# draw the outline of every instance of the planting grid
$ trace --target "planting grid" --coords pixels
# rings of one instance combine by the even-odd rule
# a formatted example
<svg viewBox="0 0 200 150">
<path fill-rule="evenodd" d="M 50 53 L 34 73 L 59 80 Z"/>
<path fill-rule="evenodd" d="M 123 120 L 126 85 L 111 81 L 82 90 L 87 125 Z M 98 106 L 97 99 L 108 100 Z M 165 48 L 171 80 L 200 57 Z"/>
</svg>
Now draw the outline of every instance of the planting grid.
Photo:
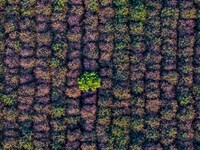
<svg viewBox="0 0 200 150">
<path fill-rule="evenodd" d="M 113 150 L 200 150 L 200 0 L 0 0 L 0 150 Z M 77 80 L 85 72 L 95 72 L 101 78 L 101 87 L 96 90 L 86 92 L 80 90 Z"/>
</svg>

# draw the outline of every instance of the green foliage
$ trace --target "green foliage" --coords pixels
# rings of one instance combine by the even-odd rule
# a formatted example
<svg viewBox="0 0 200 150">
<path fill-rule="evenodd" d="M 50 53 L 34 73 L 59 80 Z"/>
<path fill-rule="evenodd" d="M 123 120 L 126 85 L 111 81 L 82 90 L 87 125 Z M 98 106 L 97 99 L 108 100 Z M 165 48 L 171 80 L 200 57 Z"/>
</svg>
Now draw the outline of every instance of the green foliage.
<svg viewBox="0 0 200 150">
<path fill-rule="evenodd" d="M 79 120 L 81 118 L 77 117 L 71 116 L 73 117 L 68 116 L 66 119 L 66 122 L 69 124 L 76 124 Z"/>
<path fill-rule="evenodd" d="M 146 18 L 147 14 L 146 7 L 145 9 L 144 5 L 139 5 L 135 7 L 131 10 L 131 20 L 138 21 L 144 21 Z"/>
<path fill-rule="evenodd" d="M 176 137 L 177 133 L 177 129 L 175 128 L 170 128 L 167 133 L 168 133 L 168 136 L 174 138 Z"/>
<path fill-rule="evenodd" d="M 55 117 L 60 117 L 64 115 L 65 113 L 65 112 L 64 108 L 60 107 L 56 107 L 58 108 L 54 108 L 52 111 L 52 115 Z"/>
<path fill-rule="evenodd" d="M 193 85 L 193 94 L 195 95 L 200 94 L 200 85 L 196 84 L 197 85 Z"/>
<path fill-rule="evenodd" d="M 60 61 L 57 59 L 52 58 L 50 66 L 52 68 L 56 68 L 60 65 Z"/>
<path fill-rule="evenodd" d="M 17 41 L 12 44 L 14 44 L 13 47 L 14 47 L 16 52 L 19 53 L 20 51 L 21 45 L 19 41 Z"/>
<path fill-rule="evenodd" d="M 102 6 L 105 6 L 110 4 L 111 2 L 111 0 L 101 0 L 100 3 Z"/>
<path fill-rule="evenodd" d="M 190 65 L 186 65 L 182 67 L 182 71 L 183 73 L 188 74 L 191 72 L 192 72 L 192 67 Z"/>
<path fill-rule="evenodd" d="M 69 0 L 55 0 L 55 4 L 56 2 L 60 7 L 64 7 L 65 5 L 68 1 Z"/>
<path fill-rule="evenodd" d="M 144 120 L 140 119 L 141 120 L 137 119 L 139 120 L 134 120 L 132 123 L 131 128 L 135 131 L 142 131 L 144 127 Z"/>
<path fill-rule="evenodd" d="M 22 141 L 21 139 L 19 143 L 20 147 L 21 148 L 27 150 L 33 150 L 33 142 L 32 142 L 22 139 Z"/>
<path fill-rule="evenodd" d="M 128 149 L 125 147 L 128 145 L 129 141 L 129 136 L 128 138 L 127 134 L 128 136 L 127 131 L 126 129 L 123 129 L 116 127 L 113 126 L 112 129 L 112 135 L 109 139 L 110 144 L 111 143 L 115 141 L 117 142 L 115 143 L 118 150 L 124 150 Z"/>
<path fill-rule="evenodd" d="M 123 7 L 119 9 L 118 8 L 115 12 L 115 15 L 119 17 L 124 17 L 128 15 L 129 11 L 128 7 Z"/>
<path fill-rule="evenodd" d="M 125 34 L 125 37 L 128 30 L 128 28 L 126 24 L 120 23 L 116 23 L 115 27 L 115 31 L 116 29 L 117 31 Z"/>
<path fill-rule="evenodd" d="M 97 0 L 89 0 L 89 2 L 86 6 L 89 10 L 93 12 L 97 12 L 99 7 Z"/>
<path fill-rule="evenodd" d="M 25 8 L 21 10 L 22 14 L 25 16 L 29 16 L 34 13 L 33 12 L 32 10 L 28 10 Z"/>
<path fill-rule="evenodd" d="M 155 117 L 148 117 L 150 118 L 146 118 L 145 121 L 148 126 L 153 129 L 155 128 L 159 128 L 159 124 L 160 126 L 159 121 L 160 121 L 159 118 Z"/>
<path fill-rule="evenodd" d="M 54 136 L 53 143 L 50 145 L 52 145 L 52 149 L 55 150 L 64 150 L 63 144 L 65 143 L 65 135 L 62 131 L 62 133 L 55 135 Z"/>
<path fill-rule="evenodd" d="M 177 18 L 179 14 L 179 13 L 178 9 L 166 8 L 162 9 L 162 11 L 161 16 L 164 17 L 170 17 Z"/>
<path fill-rule="evenodd" d="M 111 111 L 108 109 L 104 109 L 106 108 L 102 109 L 99 109 L 99 115 L 102 116 L 110 116 L 111 115 Z"/>
<path fill-rule="evenodd" d="M 142 83 L 138 83 L 134 85 L 133 86 L 133 91 L 138 94 L 142 93 L 144 90 Z"/>
<path fill-rule="evenodd" d="M 200 19 L 198 19 L 197 22 L 196 26 L 197 30 L 200 30 Z"/>
<path fill-rule="evenodd" d="M 128 48 L 127 44 L 124 42 L 120 42 L 115 44 L 115 49 L 118 50 L 127 50 Z"/>
<path fill-rule="evenodd" d="M 3 74 L 4 72 L 4 68 L 3 64 L 0 64 L 0 74 Z"/>
<path fill-rule="evenodd" d="M 63 149 L 62 144 L 61 146 L 59 142 L 54 142 L 52 145 L 52 149 L 55 150 L 62 150 Z"/>
<path fill-rule="evenodd" d="M 61 44 L 57 43 L 58 44 L 54 44 L 52 48 L 54 49 L 52 50 L 59 51 L 63 49 L 61 48 L 63 48 Z"/>
<path fill-rule="evenodd" d="M 5 43 L 2 41 L 0 41 L 0 54 L 4 53 Z M 1 32 L 0 35 L 0 39 L 1 39 L 5 38 L 2 36 L 1 38 Z"/>
<path fill-rule="evenodd" d="M 186 105 L 192 102 L 192 96 L 184 94 L 180 96 L 179 99 L 180 105 Z"/>
<path fill-rule="evenodd" d="M 19 140 L 19 145 L 20 149 L 29 150 L 33 150 L 34 149 L 33 138 L 33 133 L 31 132 L 29 133 L 27 133 L 24 137 Z"/>
<path fill-rule="evenodd" d="M 178 75 L 175 73 L 169 73 L 165 75 L 164 74 L 163 79 L 164 79 L 170 83 L 172 84 L 176 84 L 178 80 Z"/>
<path fill-rule="evenodd" d="M 0 6 L 5 4 L 6 2 L 6 0 L 0 0 Z"/>
<path fill-rule="evenodd" d="M 127 0 L 114 0 L 113 3 L 117 6 L 121 6 L 128 5 L 129 1 Z"/>
<path fill-rule="evenodd" d="M 105 31 L 108 32 L 113 32 L 114 30 L 113 24 L 109 23 L 106 23 L 105 26 Z"/>
<path fill-rule="evenodd" d="M 64 133 L 60 133 L 60 134 L 56 136 L 56 141 L 60 143 L 65 143 L 65 134 Z"/>
<path fill-rule="evenodd" d="M 10 106 L 15 104 L 15 100 L 11 97 L 3 94 L 0 94 L 0 101 L 4 103 L 6 106 Z"/>
<path fill-rule="evenodd" d="M 139 34 L 143 33 L 144 27 L 143 22 L 135 22 L 134 24 L 130 24 L 130 30 L 132 34 Z"/>
<path fill-rule="evenodd" d="M 79 88 L 83 91 L 89 92 L 87 91 L 91 90 L 96 90 L 96 89 L 101 87 L 101 80 L 99 76 L 94 72 L 85 72 L 82 76 L 78 78 L 78 82 Z"/>
<path fill-rule="evenodd" d="M 181 12 L 181 16 L 185 19 L 196 19 L 197 18 L 196 13 L 196 8 L 191 8 L 193 9 L 185 9 L 185 10 Z"/>
<path fill-rule="evenodd" d="M 7 33 L 11 32 L 15 30 L 15 25 L 12 23 L 10 23 L 5 29 Z"/>
<path fill-rule="evenodd" d="M 113 120 L 113 124 L 116 126 L 123 128 L 129 128 L 129 126 L 130 118 L 128 117 L 125 117 L 121 118 Z"/>
<path fill-rule="evenodd" d="M 148 139 L 155 140 L 159 138 L 158 133 L 158 131 L 156 130 L 151 130 L 149 131 L 148 131 L 146 136 Z"/>
<path fill-rule="evenodd" d="M 1 143 L 3 144 L 3 148 L 1 149 L 6 150 L 18 150 L 19 148 L 16 140 L 12 140 L 8 141 Z"/>
<path fill-rule="evenodd" d="M 130 146 L 130 150 L 142 150 L 142 145 L 138 145 L 140 144 L 136 145 L 135 144 Z"/>
<path fill-rule="evenodd" d="M 57 12 L 62 12 L 66 9 L 63 7 L 65 7 L 67 2 L 69 1 L 67 0 L 54 0 L 54 5 L 53 10 Z"/>
</svg>

